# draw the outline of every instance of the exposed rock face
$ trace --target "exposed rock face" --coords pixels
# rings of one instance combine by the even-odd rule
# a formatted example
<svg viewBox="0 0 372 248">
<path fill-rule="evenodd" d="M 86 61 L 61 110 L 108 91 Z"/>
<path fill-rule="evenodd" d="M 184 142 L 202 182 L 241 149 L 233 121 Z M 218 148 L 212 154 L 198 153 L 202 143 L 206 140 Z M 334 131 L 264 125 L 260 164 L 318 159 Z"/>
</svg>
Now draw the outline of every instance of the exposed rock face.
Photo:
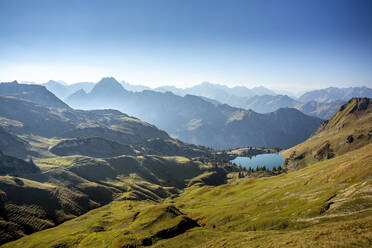
<svg viewBox="0 0 372 248">
<path fill-rule="evenodd" d="M 346 143 L 350 143 L 349 144 L 353 142 L 354 140 L 353 136 L 351 135 L 350 134 L 347 138 L 347 139 Z"/>
<path fill-rule="evenodd" d="M 366 110 L 372 103 L 372 99 L 370 98 L 354 98 L 350 101 L 354 101 L 355 102 L 354 106 L 350 111 L 349 113 L 356 113 L 360 111 Z"/>
<path fill-rule="evenodd" d="M 317 151 L 315 156 L 313 157 L 320 161 L 321 160 L 333 158 L 334 156 L 333 150 L 331 148 L 330 144 L 327 142 Z"/>
<path fill-rule="evenodd" d="M 342 105 L 332 118 L 331 118 L 327 124 L 324 128 L 324 129 L 328 129 L 337 127 L 338 129 L 345 128 L 345 126 L 353 124 L 347 120 L 353 118 L 358 118 L 359 114 L 363 115 L 367 115 L 371 113 L 372 111 L 372 99 L 370 98 L 351 98 L 346 104 Z"/>
</svg>

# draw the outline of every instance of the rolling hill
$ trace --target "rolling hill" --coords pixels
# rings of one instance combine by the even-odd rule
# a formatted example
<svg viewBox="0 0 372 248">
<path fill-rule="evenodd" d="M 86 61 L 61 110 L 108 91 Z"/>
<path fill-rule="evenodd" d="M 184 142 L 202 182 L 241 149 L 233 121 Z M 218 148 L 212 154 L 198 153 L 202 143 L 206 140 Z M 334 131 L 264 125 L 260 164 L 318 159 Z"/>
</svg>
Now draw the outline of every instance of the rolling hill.
<svg viewBox="0 0 372 248">
<path fill-rule="evenodd" d="M 30 151 L 28 150 L 29 146 L 28 142 L 8 132 L 2 127 L 0 127 L 0 151 L 9 155 L 10 155 L 22 158 L 26 158 L 26 156 L 30 154 Z"/>
<path fill-rule="evenodd" d="M 5 247 L 241 247 L 261 246 L 282 247 L 349 247 L 354 245 L 368 247 L 372 233 L 371 218 L 372 153 L 371 140 L 371 98 L 353 98 L 340 108 L 334 116 L 319 127 L 320 120 L 306 115 L 293 108 L 284 108 L 268 114 L 259 114 L 254 111 L 234 108 L 227 105 L 217 105 L 196 96 L 187 95 L 182 97 L 173 94 L 148 91 L 134 93 L 127 91 L 111 77 L 89 93 L 82 94 L 90 105 L 101 100 L 104 108 L 110 105 L 117 107 L 126 102 L 127 110 L 140 100 L 154 119 L 171 115 L 179 135 L 183 135 L 182 123 L 188 120 L 186 130 L 196 138 L 213 142 L 223 142 L 228 139 L 237 144 L 246 138 L 265 144 L 277 144 L 285 146 L 307 140 L 281 153 L 287 158 L 285 169 L 277 173 L 250 174 L 227 161 L 238 155 L 250 155 L 274 151 L 268 149 L 248 148 L 230 151 L 218 151 L 181 142 L 154 126 L 116 110 L 79 110 L 51 107 L 16 96 L 0 96 L 0 135 L 9 143 L 26 151 L 44 150 L 28 162 L 0 152 L 0 243 Z M 110 98 L 106 97 L 113 89 L 116 93 Z M 164 124 L 169 120 L 161 119 Z M 186 110 L 180 112 L 180 106 Z"/>
<path fill-rule="evenodd" d="M 0 224 L 2 228 L 0 232 L 0 244 L 16 239 L 25 235 L 58 225 L 69 219 L 74 218 L 92 209 L 107 204 L 115 199 L 119 201 L 143 201 L 160 202 L 164 198 L 175 196 L 182 189 L 188 185 L 189 180 L 203 174 L 215 171 L 222 179 L 219 183 L 215 181 L 209 182 L 219 184 L 224 183 L 227 173 L 240 169 L 232 164 L 219 168 L 183 157 L 164 157 L 151 155 L 141 156 L 122 156 L 99 159 L 83 156 L 69 156 L 40 159 L 35 162 L 37 166 L 15 158 L 0 154 L 0 173 L 7 176 L 0 176 Z"/>
<path fill-rule="evenodd" d="M 311 162 L 305 167 L 275 176 L 258 178 L 244 178 L 219 186 L 209 186 L 196 184 L 186 188 L 177 196 L 166 198 L 157 203 L 148 201 L 118 200 L 53 228 L 24 237 L 3 246 L 8 247 L 155 247 L 281 247 L 369 247 L 372 233 L 371 201 L 372 145 L 370 141 L 359 143 L 356 147 L 335 153 L 334 157 L 324 160 Z M 326 135 L 333 130 L 344 128 L 356 121 L 363 127 L 370 125 L 370 99 L 351 99 L 337 114 L 312 137 L 304 143 L 311 144 L 317 135 Z M 343 141 L 343 133 L 332 133 L 339 138 Z M 341 147 L 348 147 L 344 142 Z"/>
</svg>

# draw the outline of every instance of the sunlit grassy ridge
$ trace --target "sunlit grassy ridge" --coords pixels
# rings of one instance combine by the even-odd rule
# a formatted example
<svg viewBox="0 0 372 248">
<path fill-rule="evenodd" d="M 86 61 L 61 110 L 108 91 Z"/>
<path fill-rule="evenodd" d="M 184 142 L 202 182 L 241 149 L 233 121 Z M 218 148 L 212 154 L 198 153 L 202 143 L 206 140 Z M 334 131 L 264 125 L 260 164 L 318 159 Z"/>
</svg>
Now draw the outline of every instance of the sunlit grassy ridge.
<svg viewBox="0 0 372 248">
<path fill-rule="evenodd" d="M 205 164 L 189 158 L 178 156 L 169 156 L 165 157 L 153 155 L 141 156 L 121 156 L 104 159 L 75 155 L 38 159 L 34 162 L 41 168 L 41 172 L 15 175 L 11 177 L 0 177 L 0 244 L 16 239 L 28 234 L 58 225 L 67 220 L 78 216 L 92 209 L 107 204 L 115 199 L 124 201 L 124 200 L 160 202 L 166 198 L 174 198 L 193 178 L 214 170 L 219 176 L 217 182 L 215 179 L 204 182 L 204 184 L 218 185 L 224 183 L 224 178 L 227 173 L 222 167 L 218 169 L 210 164 Z M 237 168 L 231 165 L 232 170 Z"/>
<path fill-rule="evenodd" d="M 4 245 L 4 247 L 138 247 L 152 245 L 156 247 L 367 247 L 371 244 L 372 234 L 371 226 L 372 216 L 372 177 L 372 143 L 361 148 L 338 157 L 317 163 L 303 169 L 274 177 L 241 179 L 235 183 L 215 187 L 207 186 L 201 187 L 196 185 L 186 189 L 179 197 L 165 200 L 163 204 L 155 204 L 150 202 L 116 201 L 54 228 L 39 232 Z M 202 227 L 197 227 L 193 219 Z"/>
<path fill-rule="evenodd" d="M 372 134 L 372 100 L 368 98 L 353 98 L 339 109 L 334 116 L 319 129 L 317 133 L 304 142 L 300 144 L 282 152 L 283 156 L 288 159 L 287 163 L 287 167 L 294 169 L 303 167 L 313 163 L 339 155 L 359 148 L 371 142 Z"/>
<path fill-rule="evenodd" d="M 212 226 L 222 230 L 235 230 L 240 231 L 257 230 L 280 229 L 286 228 L 291 229 L 309 225 L 308 219 L 319 216 L 322 212 L 327 213 L 352 213 L 352 209 L 347 210 L 348 203 L 353 205 L 354 210 L 372 207 L 372 203 L 368 197 L 372 196 L 368 191 L 371 187 L 372 163 L 372 143 L 358 150 L 333 159 L 321 162 L 297 171 L 268 178 L 252 178 L 240 180 L 235 183 L 214 187 L 195 187 L 187 188 L 183 194 L 175 200 L 177 206 L 190 216 L 206 226 Z M 349 191 L 349 195 L 342 202 L 331 204 L 328 210 L 324 211 L 331 197 L 336 198 L 345 191 Z"/>
<path fill-rule="evenodd" d="M 159 239 L 174 236 L 198 225 L 192 220 L 171 205 L 164 204 L 152 205 L 147 202 L 116 201 L 108 205 L 90 212 L 69 222 L 64 223 L 56 229 L 52 229 L 41 232 L 35 234 L 35 238 L 29 239 L 32 236 L 17 241 L 17 246 L 34 247 L 134 247 L 142 245 L 150 245 Z"/>
</svg>

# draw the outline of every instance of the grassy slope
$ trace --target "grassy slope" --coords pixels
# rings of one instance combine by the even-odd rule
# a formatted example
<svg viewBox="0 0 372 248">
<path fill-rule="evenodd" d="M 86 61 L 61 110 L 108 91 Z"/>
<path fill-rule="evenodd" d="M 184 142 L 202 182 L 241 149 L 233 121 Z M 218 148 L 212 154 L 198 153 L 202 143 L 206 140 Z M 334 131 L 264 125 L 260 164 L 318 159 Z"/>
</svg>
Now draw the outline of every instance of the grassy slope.
<svg viewBox="0 0 372 248">
<path fill-rule="evenodd" d="M 322 159 L 317 158 L 317 153 L 328 144 L 329 144 L 331 152 L 336 156 L 359 148 L 371 142 L 372 134 L 372 104 L 369 102 L 368 109 L 358 110 L 353 109 L 359 104 L 364 101 L 368 101 L 368 99 L 358 98 L 354 98 L 340 108 L 325 126 L 320 128 L 317 133 L 304 142 L 280 153 L 286 158 L 289 159 L 287 167 L 293 169 L 297 169 L 317 162 Z M 353 141 L 350 143 L 346 141 L 349 136 L 353 136 Z"/>
<path fill-rule="evenodd" d="M 372 233 L 371 229 L 372 217 L 371 180 L 372 168 L 372 143 L 359 149 L 290 173 L 268 178 L 251 178 L 239 180 L 235 183 L 214 187 L 202 187 L 194 186 L 187 188 L 181 196 L 172 200 L 168 199 L 165 203 L 156 205 L 148 202 L 116 201 L 106 206 L 99 208 L 55 228 L 36 233 L 3 246 L 6 247 L 135 247 L 134 245 L 143 245 L 150 240 L 154 247 L 320 247 L 367 247 L 371 245 Z M 197 221 L 203 227 L 195 227 L 167 238 L 159 238 L 159 232 L 165 229 L 172 230 L 179 230 L 181 220 L 187 216 Z M 173 204 L 186 215 L 168 213 L 168 204 Z"/>
<path fill-rule="evenodd" d="M 14 177 L 0 177 L 0 225 L 2 229 L 0 233 L 0 244 L 46 228 L 52 227 L 68 219 L 74 218 L 92 209 L 108 203 L 115 199 L 122 200 L 147 200 L 153 202 L 161 202 L 163 198 L 174 197 L 185 187 L 191 179 L 210 170 L 217 170 L 211 165 L 192 160 L 186 157 L 174 156 L 163 157 L 154 155 L 144 156 L 121 156 L 103 159 L 75 155 L 75 156 L 56 157 L 34 160 L 42 172 L 27 174 L 20 174 Z M 225 181 L 218 176 L 219 181 L 213 179 L 205 183 L 216 184 L 221 184 Z M 225 176 L 227 172 L 223 169 L 218 169 L 218 175 Z M 33 199 L 28 199 L 28 195 L 33 195 Z M 40 225 L 45 222 L 49 225 Z"/>
<path fill-rule="evenodd" d="M 337 197 L 345 190 L 358 186 L 360 192 L 369 190 L 372 181 L 368 176 L 372 174 L 372 144 L 362 148 L 356 152 L 349 153 L 336 158 L 318 163 L 306 168 L 290 173 L 268 178 L 252 178 L 241 180 L 236 183 L 224 185 L 217 187 L 190 187 L 176 200 L 176 206 L 183 210 L 193 218 L 200 219 L 199 222 L 209 227 L 214 225 L 217 229 L 226 230 L 235 230 L 240 231 L 290 228 L 297 228 L 308 225 L 309 221 L 299 221 L 299 219 L 307 219 L 319 216 L 321 211 L 327 204 L 327 200 L 336 194 Z M 353 208 L 364 209 L 371 206 L 371 201 L 359 200 L 358 192 L 354 193 L 348 196 L 346 201 L 331 205 L 331 208 L 326 213 L 352 212 L 346 209 L 348 203 L 356 196 Z"/>
</svg>

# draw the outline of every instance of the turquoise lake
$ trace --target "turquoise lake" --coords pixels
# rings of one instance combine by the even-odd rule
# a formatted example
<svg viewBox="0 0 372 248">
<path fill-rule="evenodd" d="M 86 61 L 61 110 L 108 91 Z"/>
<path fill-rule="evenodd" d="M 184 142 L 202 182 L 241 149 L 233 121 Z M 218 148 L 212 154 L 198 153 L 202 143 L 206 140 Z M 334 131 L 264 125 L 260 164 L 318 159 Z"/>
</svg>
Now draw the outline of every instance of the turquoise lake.
<svg viewBox="0 0 372 248">
<path fill-rule="evenodd" d="M 255 156 L 249 157 L 236 157 L 235 159 L 230 161 L 231 162 L 237 165 L 239 165 L 244 167 L 248 169 L 249 167 L 254 168 L 258 167 L 266 166 L 266 168 L 271 169 L 275 166 L 278 167 L 278 166 L 282 166 L 284 163 L 284 159 L 282 155 L 278 153 L 273 153 L 269 154 L 260 154 Z"/>
</svg>

